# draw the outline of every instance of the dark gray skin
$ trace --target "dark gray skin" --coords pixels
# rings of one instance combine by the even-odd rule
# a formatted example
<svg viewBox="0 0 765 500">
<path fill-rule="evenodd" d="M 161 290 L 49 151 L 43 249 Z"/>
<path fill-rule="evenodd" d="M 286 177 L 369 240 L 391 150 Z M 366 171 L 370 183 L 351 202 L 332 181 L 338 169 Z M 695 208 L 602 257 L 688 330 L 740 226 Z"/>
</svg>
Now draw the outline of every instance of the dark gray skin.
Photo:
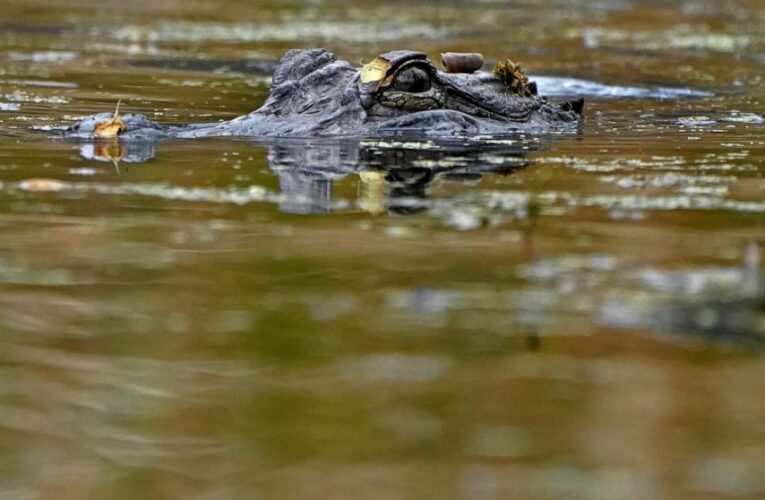
<svg viewBox="0 0 765 500">
<path fill-rule="evenodd" d="M 527 97 L 509 93 L 497 77 L 490 73 L 452 74 L 439 71 L 423 53 L 410 51 L 394 51 L 380 56 L 391 62 L 388 84 L 381 88 L 378 82 L 362 83 L 359 69 L 344 61 L 337 61 L 333 54 L 323 49 L 299 49 L 289 51 L 283 56 L 273 75 L 271 91 L 266 101 L 258 110 L 226 122 L 164 127 L 139 114 L 126 114 L 121 117 L 127 128 L 118 135 L 121 140 L 152 140 L 166 137 L 187 138 L 224 136 L 281 137 L 343 136 L 370 137 L 411 132 L 435 137 L 486 134 L 504 134 L 515 131 L 545 131 L 575 129 L 581 120 L 583 101 L 579 100 L 560 104 L 549 103 L 546 98 L 535 95 Z M 111 119 L 110 113 L 102 113 L 82 120 L 67 131 L 67 136 L 86 139 L 93 138 L 96 124 Z"/>
</svg>

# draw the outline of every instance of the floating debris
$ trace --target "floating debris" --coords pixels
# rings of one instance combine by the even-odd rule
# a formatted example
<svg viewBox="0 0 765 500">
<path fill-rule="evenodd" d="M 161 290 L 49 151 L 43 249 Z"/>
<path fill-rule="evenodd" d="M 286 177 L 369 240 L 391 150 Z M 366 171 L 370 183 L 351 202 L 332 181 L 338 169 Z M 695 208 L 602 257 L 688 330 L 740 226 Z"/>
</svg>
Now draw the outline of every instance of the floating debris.
<svg viewBox="0 0 765 500">
<path fill-rule="evenodd" d="M 113 117 L 109 120 L 102 122 L 100 122 L 95 125 L 94 136 L 100 139 L 112 139 L 117 137 L 122 132 L 127 129 L 127 127 L 123 120 L 119 116 L 119 111 L 121 100 L 118 100 L 116 108 Z"/>
<path fill-rule="evenodd" d="M 484 56 L 480 53 L 464 53 L 449 52 L 441 54 L 441 60 L 442 64 L 449 73 L 473 73 L 481 69 L 484 63 Z"/>
<path fill-rule="evenodd" d="M 18 188 L 25 191 L 34 192 L 56 192 L 65 189 L 68 185 L 66 182 L 55 179 L 47 178 L 29 178 L 18 183 Z"/>
</svg>

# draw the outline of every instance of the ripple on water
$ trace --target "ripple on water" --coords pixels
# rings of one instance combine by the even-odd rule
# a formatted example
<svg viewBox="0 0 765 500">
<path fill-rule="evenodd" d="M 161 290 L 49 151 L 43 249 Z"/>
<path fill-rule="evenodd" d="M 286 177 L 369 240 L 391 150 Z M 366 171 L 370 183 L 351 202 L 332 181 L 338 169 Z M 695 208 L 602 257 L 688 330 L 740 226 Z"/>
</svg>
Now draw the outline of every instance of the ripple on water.
<svg viewBox="0 0 765 500">
<path fill-rule="evenodd" d="M 672 187 L 687 188 L 707 187 L 718 188 L 725 188 L 729 185 L 737 182 L 738 178 L 734 176 L 704 175 L 693 175 L 676 172 L 666 172 L 668 173 L 639 175 L 640 174 L 626 175 L 607 175 L 598 177 L 600 182 L 608 183 L 612 183 L 623 189 L 666 188 Z M 715 194 L 726 194 L 727 191 L 721 191 Z"/>
<path fill-rule="evenodd" d="M 340 372 L 345 379 L 352 380 L 359 380 L 373 382 L 426 382 L 431 381 L 443 375 L 453 364 L 452 360 L 442 356 L 425 354 L 421 355 L 400 353 L 382 353 L 361 356 L 355 359 L 348 360 L 340 364 Z"/>
<path fill-rule="evenodd" d="M 241 382 L 251 375 L 250 371 L 231 363 L 195 360 L 159 360 L 87 354 L 76 354 L 54 349 L 16 346 L 3 355 L 4 362 L 23 363 L 26 368 L 23 372 L 7 368 L 2 368 L 3 380 L 13 379 L 13 384 L 3 384 L 3 393 L 15 396 L 3 402 L 0 423 L 3 428 L 27 432 L 55 439 L 58 447 L 70 447 L 75 440 L 82 457 L 98 457 L 123 466 L 171 470 L 189 457 L 203 458 L 218 456 L 230 445 L 220 438 L 199 436 L 182 429 L 154 431 L 133 425 L 136 419 L 164 418 L 170 409 L 182 406 L 188 410 L 199 409 L 220 397 L 232 383 Z M 33 395 L 33 404 L 27 404 L 29 395 Z"/>
<path fill-rule="evenodd" d="M 537 83 L 539 94 L 553 96 L 578 96 L 606 98 L 640 98 L 663 99 L 676 99 L 686 97 L 700 98 L 714 96 L 711 92 L 691 88 L 679 87 L 658 87 L 648 88 L 602 84 L 594 81 L 573 78 L 534 76 L 530 78 Z"/>
<path fill-rule="evenodd" d="M 708 25 L 694 24 L 680 24 L 665 30 L 638 30 L 630 31 L 606 27 L 594 27 L 576 28 L 569 30 L 568 35 L 573 38 L 581 38 L 586 47 L 591 48 L 614 46 L 628 46 L 634 50 L 644 50 L 657 51 L 677 49 L 685 50 L 687 49 L 706 50 L 729 53 L 745 49 L 755 41 L 759 42 L 763 39 L 744 34 L 717 32 L 711 31 Z"/>
<path fill-rule="evenodd" d="M 69 97 L 58 95 L 45 95 L 33 94 L 20 90 L 16 90 L 4 96 L 6 100 L 16 103 L 33 103 L 38 104 L 42 103 L 47 104 L 66 104 L 70 102 Z"/>
<path fill-rule="evenodd" d="M 352 42 L 393 41 L 405 38 L 420 38 L 439 39 L 449 34 L 451 30 L 437 27 L 428 24 L 390 23 L 377 24 L 373 23 L 330 21 L 306 21 L 295 20 L 284 23 L 264 23 L 260 24 L 238 23 L 207 23 L 179 21 L 175 22 L 159 22 L 149 29 L 143 26 L 124 26 L 112 29 L 105 32 L 95 29 L 95 34 L 129 42 L 185 42 L 230 41 L 239 43 L 272 41 L 291 42 L 309 39 L 318 40 L 339 40 Z"/>
<path fill-rule="evenodd" d="M 49 51 L 21 52 L 10 52 L 6 55 L 9 61 L 25 61 L 37 63 L 50 63 L 67 61 L 71 61 L 79 57 L 79 53 L 74 51 L 56 51 L 53 50 Z"/>
</svg>

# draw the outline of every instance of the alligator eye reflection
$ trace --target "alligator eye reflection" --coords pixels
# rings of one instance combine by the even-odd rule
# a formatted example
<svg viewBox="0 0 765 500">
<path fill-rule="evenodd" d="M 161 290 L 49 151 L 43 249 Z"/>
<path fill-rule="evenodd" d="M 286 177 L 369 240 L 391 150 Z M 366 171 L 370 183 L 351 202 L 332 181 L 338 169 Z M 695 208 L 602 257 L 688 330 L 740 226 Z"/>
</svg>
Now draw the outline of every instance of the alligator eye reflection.
<svg viewBox="0 0 765 500">
<path fill-rule="evenodd" d="M 423 69 L 414 67 L 404 69 L 397 74 L 393 86 L 395 90 L 414 93 L 428 91 L 431 87 L 430 75 Z"/>
</svg>

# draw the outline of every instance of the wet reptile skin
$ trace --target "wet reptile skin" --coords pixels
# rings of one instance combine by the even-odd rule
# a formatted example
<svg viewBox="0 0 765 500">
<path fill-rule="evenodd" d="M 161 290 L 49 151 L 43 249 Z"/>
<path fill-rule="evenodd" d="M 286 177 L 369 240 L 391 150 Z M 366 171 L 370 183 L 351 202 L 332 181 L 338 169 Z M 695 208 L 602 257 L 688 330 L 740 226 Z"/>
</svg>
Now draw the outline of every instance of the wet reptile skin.
<svg viewBox="0 0 765 500">
<path fill-rule="evenodd" d="M 442 72 L 422 53 L 410 51 L 393 51 L 379 56 L 390 63 L 385 81 L 362 82 L 361 70 L 345 61 L 336 60 L 333 54 L 323 49 L 299 49 L 286 52 L 273 74 L 271 91 L 264 104 L 255 111 L 226 122 L 177 126 L 162 126 L 139 114 L 128 114 L 120 116 L 126 127 L 118 137 L 123 140 L 146 140 L 168 137 L 189 138 L 218 136 L 285 137 L 340 136 L 369 137 L 410 132 L 431 136 L 451 136 L 483 134 L 500 134 L 515 131 L 542 131 L 576 129 L 581 119 L 583 100 L 553 104 L 544 97 L 533 95 L 528 97 L 509 93 L 497 77 L 490 73 L 455 74 Z M 85 139 L 93 138 L 96 125 L 111 118 L 110 113 L 102 113 L 84 119 L 66 131 L 67 136 Z"/>
</svg>

